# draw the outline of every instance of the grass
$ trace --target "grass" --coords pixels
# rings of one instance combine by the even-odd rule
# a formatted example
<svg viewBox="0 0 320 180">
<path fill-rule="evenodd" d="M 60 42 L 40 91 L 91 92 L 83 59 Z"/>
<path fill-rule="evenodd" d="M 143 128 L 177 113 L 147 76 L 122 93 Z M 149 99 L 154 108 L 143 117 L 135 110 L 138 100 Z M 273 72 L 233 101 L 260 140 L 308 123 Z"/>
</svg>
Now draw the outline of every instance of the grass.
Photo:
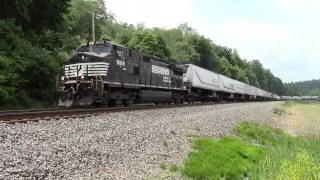
<svg viewBox="0 0 320 180">
<path fill-rule="evenodd" d="M 287 107 L 288 116 L 284 122 L 288 123 L 287 124 L 287 128 L 296 131 L 298 135 L 299 134 L 305 136 L 313 136 L 318 137 L 320 138 L 320 104 L 317 102 L 293 102 L 292 101 L 291 106 Z"/>
<path fill-rule="evenodd" d="M 234 128 L 234 130 L 238 135 L 239 136 L 248 141 L 249 141 L 263 145 L 271 145 L 276 146 L 280 144 L 286 143 L 292 137 L 280 129 L 271 127 L 271 126 L 259 124 L 258 123 L 246 122 L 242 122 Z"/>
<path fill-rule="evenodd" d="M 304 137 L 294 137 L 291 143 L 275 148 L 270 148 L 264 160 L 259 163 L 258 168 L 251 172 L 250 172 L 249 176 L 252 179 L 320 179 L 320 175 L 319 171 L 320 164 L 319 147 L 320 143 L 319 139 L 308 138 Z"/>
<path fill-rule="evenodd" d="M 200 128 L 195 127 L 187 136 L 193 144 L 193 149 L 184 161 L 182 165 L 166 164 L 160 164 L 160 167 L 168 172 L 181 173 L 182 177 L 189 179 L 258 179 L 266 180 L 271 179 L 281 180 L 292 179 L 296 180 L 301 179 L 320 179 L 320 138 L 319 134 L 320 130 L 320 103 L 293 101 L 287 101 L 281 107 L 271 110 L 276 114 L 280 116 L 275 123 L 282 122 L 277 125 L 287 131 L 278 128 L 274 128 L 268 125 L 250 122 L 244 122 L 240 123 L 234 127 L 234 134 L 231 136 L 227 136 L 216 139 L 205 137 L 199 135 Z M 290 132 L 294 134 L 286 133 Z"/>
<path fill-rule="evenodd" d="M 320 121 L 320 105 L 318 104 L 298 104 L 297 106 L 296 104 L 296 108 L 304 115 L 307 116 L 308 119 L 317 123 L 319 123 Z"/>
<path fill-rule="evenodd" d="M 263 147 L 254 146 L 254 145 L 247 144 L 242 140 L 238 138 L 232 137 L 225 137 L 219 140 L 207 139 L 209 138 L 196 140 L 194 143 L 194 150 L 190 153 L 188 158 L 185 160 L 184 165 L 183 173 L 188 176 L 192 178 L 199 179 L 219 179 L 220 177 L 224 177 L 228 179 L 237 179 L 246 176 L 250 169 L 254 168 L 257 164 L 265 155 L 265 151 Z"/>
<path fill-rule="evenodd" d="M 164 162 L 162 162 L 160 163 L 160 167 L 162 170 L 166 170 L 167 166 L 168 165 Z"/>
<path fill-rule="evenodd" d="M 237 136 L 233 137 L 224 137 L 220 139 L 201 138 L 194 141 L 193 146 L 193 150 L 184 161 L 184 165 L 181 171 L 184 175 L 194 179 L 240 179 L 247 177 L 250 179 L 320 179 L 320 140 L 312 137 L 295 137 L 288 134 L 281 130 L 270 126 L 249 122 L 244 122 L 237 125 L 234 129 Z"/>
<path fill-rule="evenodd" d="M 160 164 L 160 168 L 163 170 L 169 170 L 171 172 L 176 172 L 182 169 L 177 165 L 175 164 L 168 164 L 164 162 L 161 162 Z"/>
<path fill-rule="evenodd" d="M 169 164 L 169 170 L 172 172 L 176 172 L 180 170 L 179 166 L 175 164 L 171 164 L 170 166 Z"/>
<path fill-rule="evenodd" d="M 320 171 L 320 165 L 319 163 L 315 163 L 313 159 L 315 159 L 305 150 L 301 150 L 295 155 L 294 159 L 288 160 L 284 160 L 280 167 L 279 174 L 276 179 L 285 179 L 289 177 L 292 177 L 292 179 L 320 179 L 320 173 L 316 173 Z"/>
</svg>

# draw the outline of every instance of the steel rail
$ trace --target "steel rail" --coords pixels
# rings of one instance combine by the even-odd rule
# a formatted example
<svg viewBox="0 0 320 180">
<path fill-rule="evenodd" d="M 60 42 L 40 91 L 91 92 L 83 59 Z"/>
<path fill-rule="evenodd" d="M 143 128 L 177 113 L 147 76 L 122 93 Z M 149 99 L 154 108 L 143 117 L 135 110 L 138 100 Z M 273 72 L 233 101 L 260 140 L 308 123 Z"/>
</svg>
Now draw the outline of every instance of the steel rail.
<svg viewBox="0 0 320 180">
<path fill-rule="evenodd" d="M 212 105 L 228 103 L 229 102 L 208 102 L 206 103 L 180 104 L 158 105 L 136 105 L 128 107 L 112 107 L 92 108 L 70 109 L 40 109 L 22 110 L 18 110 L 0 111 L 0 123 L 7 123 L 11 124 L 18 123 L 25 123 L 29 121 L 36 122 L 40 120 L 50 120 L 55 119 L 57 120 L 61 118 L 66 119 L 78 117 L 81 118 L 92 116 L 97 116 L 98 114 L 105 113 L 132 111 L 145 110 L 160 109 L 186 107 L 199 106 Z"/>
</svg>

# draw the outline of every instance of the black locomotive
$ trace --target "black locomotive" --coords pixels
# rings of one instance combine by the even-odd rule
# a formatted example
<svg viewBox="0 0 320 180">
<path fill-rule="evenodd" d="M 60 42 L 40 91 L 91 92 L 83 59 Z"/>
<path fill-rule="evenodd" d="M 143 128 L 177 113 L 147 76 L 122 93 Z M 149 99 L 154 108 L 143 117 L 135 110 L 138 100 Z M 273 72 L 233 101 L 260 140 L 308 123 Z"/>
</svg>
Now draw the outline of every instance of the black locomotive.
<svg viewBox="0 0 320 180">
<path fill-rule="evenodd" d="M 133 50 L 106 40 L 93 43 L 88 43 L 77 48 L 76 53 L 69 59 L 65 63 L 59 74 L 58 83 L 58 94 L 59 100 L 58 105 L 63 107 L 97 105 L 108 104 L 109 106 L 120 105 L 129 105 L 135 103 L 147 102 L 158 103 L 181 103 L 187 99 L 188 92 L 183 81 L 183 75 L 186 71 L 185 67 L 173 64 L 166 64 Z"/>
</svg>

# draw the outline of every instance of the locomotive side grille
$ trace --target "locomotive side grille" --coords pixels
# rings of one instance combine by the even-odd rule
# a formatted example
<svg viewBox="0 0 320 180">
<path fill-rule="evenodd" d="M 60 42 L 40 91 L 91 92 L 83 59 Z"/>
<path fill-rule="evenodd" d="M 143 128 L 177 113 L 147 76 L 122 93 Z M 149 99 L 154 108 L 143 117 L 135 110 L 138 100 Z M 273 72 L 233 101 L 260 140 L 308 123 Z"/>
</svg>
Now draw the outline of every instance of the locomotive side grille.
<svg viewBox="0 0 320 180">
<path fill-rule="evenodd" d="M 97 62 L 95 63 L 79 63 L 75 64 L 65 65 L 65 77 L 68 78 L 80 77 L 85 75 L 92 76 L 107 76 L 109 65 L 109 63 L 103 62 Z"/>
</svg>

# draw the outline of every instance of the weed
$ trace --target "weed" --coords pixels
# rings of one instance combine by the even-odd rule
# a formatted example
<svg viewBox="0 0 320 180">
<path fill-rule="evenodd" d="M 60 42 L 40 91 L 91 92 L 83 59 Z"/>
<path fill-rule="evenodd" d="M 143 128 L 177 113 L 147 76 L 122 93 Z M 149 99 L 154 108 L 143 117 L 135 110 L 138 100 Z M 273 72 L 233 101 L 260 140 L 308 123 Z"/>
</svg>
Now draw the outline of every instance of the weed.
<svg viewBox="0 0 320 180">
<path fill-rule="evenodd" d="M 162 170 L 166 170 L 167 166 L 168 165 L 164 162 L 162 162 L 160 163 L 160 167 Z"/>
<path fill-rule="evenodd" d="M 272 111 L 275 115 L 276 114 L 280 116 L 285 113 L 285 110 L 278 108 L 273 108 Z"/>
<path fill-rule="evenodd" d="M 315 163 L 312 156 L 305 150 L 300 150 L 296 155 L 294 159 L 290 160 L 284 160 L 280 167 L 280 171 L 277 177 L 277 179 L 320 179 L 320 165 L 319 163 Z"/>
<path fill-rule="evenodd" d="M 169 170 L 172 172 L 177 172 L 179 169 L 178 165 L 174 164 L 173 164 L 169 166 Z"/>
<path fill-rule="evenodd" d="M 188 132 L 186 136 L 189 138 L 198 138 L 201 137 L 194 132 Z"/>
</svg>

